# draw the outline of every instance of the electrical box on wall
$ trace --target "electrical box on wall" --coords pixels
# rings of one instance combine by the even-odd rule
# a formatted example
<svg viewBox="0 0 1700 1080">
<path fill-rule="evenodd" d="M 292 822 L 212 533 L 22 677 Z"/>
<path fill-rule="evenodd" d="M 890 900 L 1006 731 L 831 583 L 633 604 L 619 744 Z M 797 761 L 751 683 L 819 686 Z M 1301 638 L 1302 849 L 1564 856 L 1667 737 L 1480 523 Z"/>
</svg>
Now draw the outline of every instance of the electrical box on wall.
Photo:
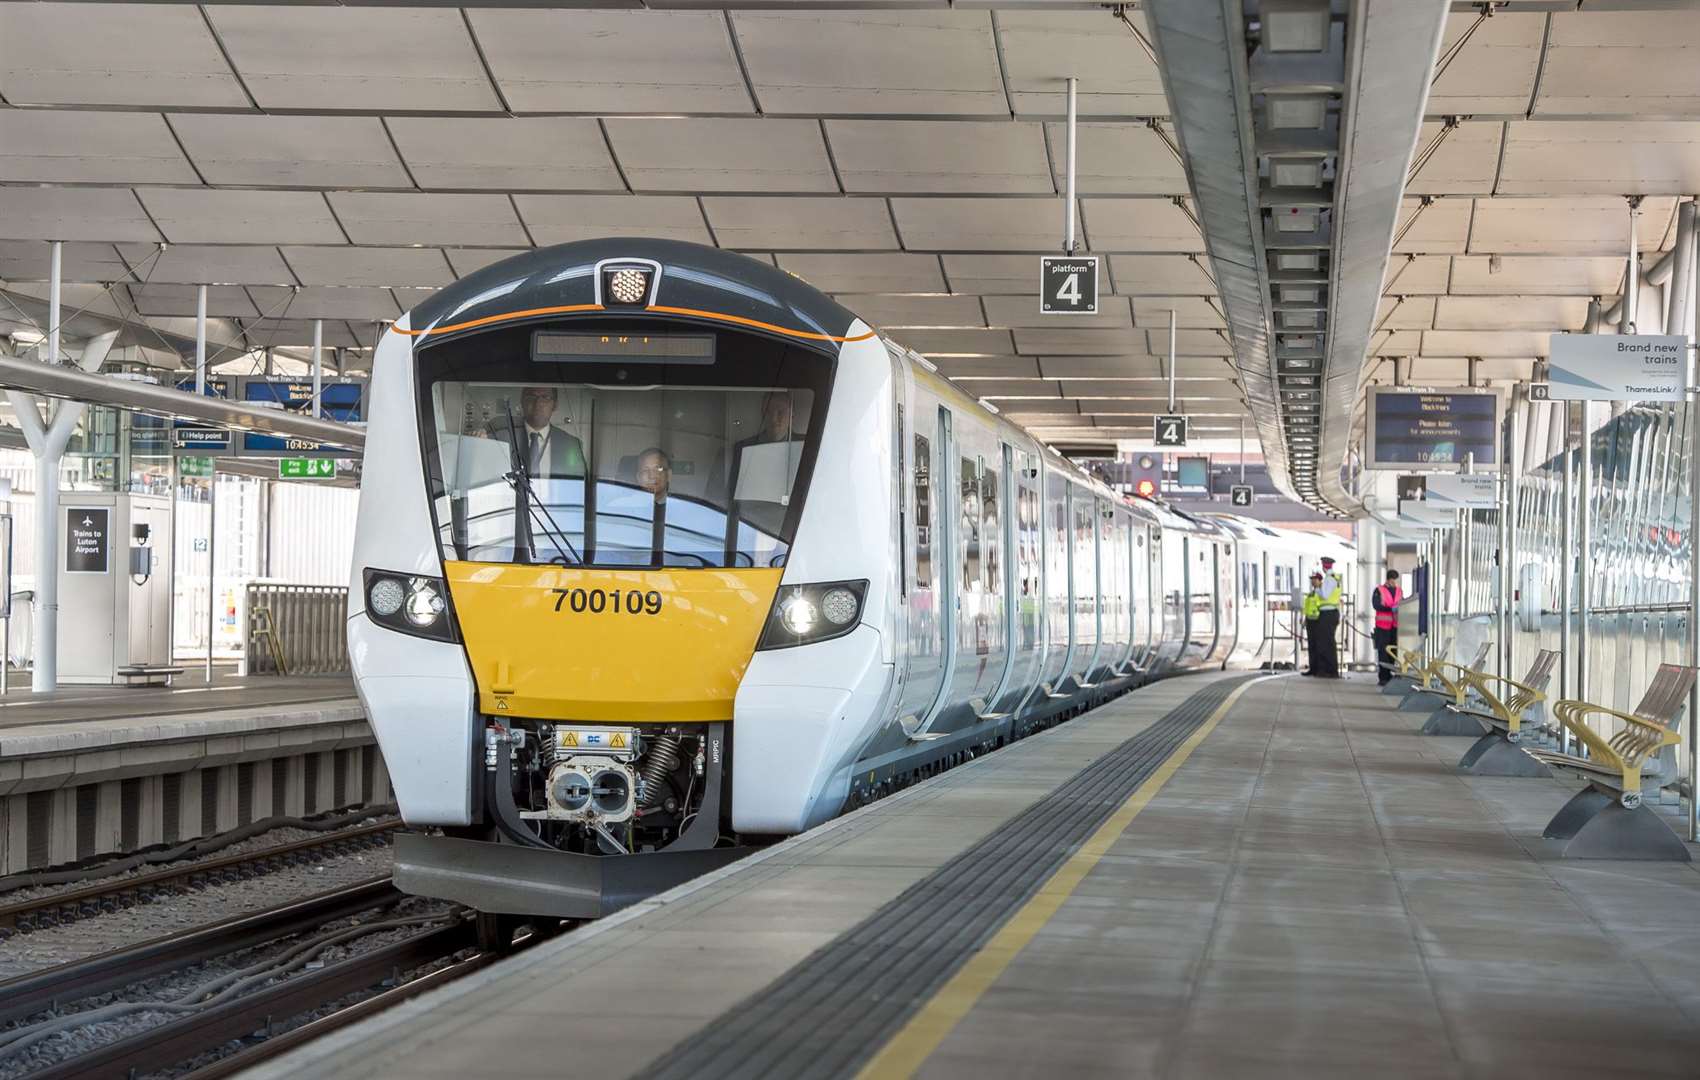
<svg viewBox="0 0 1700 1080">
<path fill-rule="evenodd" d="M 1530 562 L 1519 566 L 1515 604 L 1517 624 L 1520 631 L 1531 632 L 1539 630 L 1543 606 L 1543 588 L 1542 568 L 1538 563 Z"/>
<path fill-rule="evenodd" d="M 62 492 L 61 499 L 63 538 L 59 564 L 59 677 L 65 683 L 115 684 L 119 669 L 137 665 L 164 666 L 171 662 L 172 557 L 171 510 L 169 498 L 142 494 Z"/>
</svg>

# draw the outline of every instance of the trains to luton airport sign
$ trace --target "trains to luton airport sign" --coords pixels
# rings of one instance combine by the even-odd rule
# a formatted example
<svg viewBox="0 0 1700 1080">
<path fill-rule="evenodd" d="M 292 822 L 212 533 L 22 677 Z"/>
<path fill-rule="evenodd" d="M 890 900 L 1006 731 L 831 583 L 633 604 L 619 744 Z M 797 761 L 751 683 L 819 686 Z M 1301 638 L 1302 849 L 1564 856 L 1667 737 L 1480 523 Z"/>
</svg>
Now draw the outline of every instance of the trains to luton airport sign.
<svg viewBox="0 0 1700 1080">
<path fill-rule="evenodd" d="M 1041 257 L 1041 280 L 1040 284 L 1041 314 L 1097 314 L 1098 307 L 1099 260 L 1097 256 Z"/>
<path fill-rule="evenodd" d="M 1687 339 L 1683 336 L 1593 334 L 1555 334 L 1550 336 L 1548 390 L 1548 400 L 1684 401 L 1687 370 Z"/>
<path fill-rule="evenodd" d="M 1395 387 L 1371 388 L 1364 443 L 1370 448 L 1369 468 L 1415 471 L 1459 471 L 1471 459 L 1479 471 L 1499 469 L 1502 400 L 1498 391 L 1477 389 L 1418 390 Z"/>
</svg>

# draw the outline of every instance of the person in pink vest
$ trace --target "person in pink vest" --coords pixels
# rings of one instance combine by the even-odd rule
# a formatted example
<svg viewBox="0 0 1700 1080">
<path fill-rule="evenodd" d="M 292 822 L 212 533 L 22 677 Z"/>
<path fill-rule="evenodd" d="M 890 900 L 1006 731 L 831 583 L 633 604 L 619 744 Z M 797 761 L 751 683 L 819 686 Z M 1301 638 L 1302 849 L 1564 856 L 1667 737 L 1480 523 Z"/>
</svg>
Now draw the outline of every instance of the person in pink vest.
<svg viewBox="0 0 1700 1080">
<path fill-rule="evenodd" d="M 1378 683 L 1383 686 L 1390 681 L 1393 675 L 1393 662 L 1387 651 L 1397 641 L 1397 607 L 1403 595 L 1400 585 L 1399 571 L 1388 569 L 1384 583 L 1373 590 L 1374 628 L 1373 634 L 1374 650 L 1377 661 Z"/>
</svg>

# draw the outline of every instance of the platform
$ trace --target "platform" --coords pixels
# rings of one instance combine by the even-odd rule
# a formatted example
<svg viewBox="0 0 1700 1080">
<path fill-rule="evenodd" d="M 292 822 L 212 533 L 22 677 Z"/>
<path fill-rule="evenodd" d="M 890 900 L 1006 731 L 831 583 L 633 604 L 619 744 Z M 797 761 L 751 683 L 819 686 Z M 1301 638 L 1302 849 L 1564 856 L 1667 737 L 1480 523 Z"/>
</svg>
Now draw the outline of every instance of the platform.
<svg viewBox="0 0 1700 1080">
<path fill-rule="evenodd" d="M 1465 741 L 1426 738 L 1368 682 L 1211 674 L 1162 682 L 601 923 L 563 937 L 248 1074 L 358 1079 L 477 1075 L 498 1061 L 504 1078 L 558 1077 L 569 1060 L 605 1076 L 1349 1076 L 1692 1075 L 1700 1053 L 1700 938 L 1667 927 L 1700 902 L 1700 874 L 1692 866 L 1556 862 L 1538 835 L 1573 788 L 1559 781 L 1459 778 L 1453 768 Z M 1091 765 L 1161 736 L 1170 746 L 1144 746 L 1146 775 L 1131 798 L 1074 800 L 1062 813 L 1107 820 L 1072 855 L 1033 831 L 1040 802 L 1060 787 L 1085 788 Z"/>
<path fill-rule="evenodd" d="M 24 689 L 0 700 L 0 876 L 61 866 L 112 853 L 186 841 L 274 817 L 300 817 L 361 805 L 383 805 L 391 801 L 387 773 L 351 683 L 346 677 L 216 677 L 212 684 L 189 681 L 170 688 L 70 688 L 37 696 Z"/>
</svg>

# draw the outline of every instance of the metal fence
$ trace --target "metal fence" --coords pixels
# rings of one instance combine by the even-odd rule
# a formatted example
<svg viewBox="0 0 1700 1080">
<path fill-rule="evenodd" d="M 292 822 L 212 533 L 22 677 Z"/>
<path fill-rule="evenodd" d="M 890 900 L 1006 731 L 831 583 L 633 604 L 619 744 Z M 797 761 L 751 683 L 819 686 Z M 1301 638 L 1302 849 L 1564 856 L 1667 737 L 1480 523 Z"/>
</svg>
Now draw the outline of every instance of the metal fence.
<svg viewBox="0 0 1700 1080">
<path fill-rule="evenodd" d="M 304 675 L 350 671 L 346 640 L 347 587 L 258 582 L 249 582 L 245 594 L 247 636 L 245 654 L 246 674 Z"/>
</svg>

